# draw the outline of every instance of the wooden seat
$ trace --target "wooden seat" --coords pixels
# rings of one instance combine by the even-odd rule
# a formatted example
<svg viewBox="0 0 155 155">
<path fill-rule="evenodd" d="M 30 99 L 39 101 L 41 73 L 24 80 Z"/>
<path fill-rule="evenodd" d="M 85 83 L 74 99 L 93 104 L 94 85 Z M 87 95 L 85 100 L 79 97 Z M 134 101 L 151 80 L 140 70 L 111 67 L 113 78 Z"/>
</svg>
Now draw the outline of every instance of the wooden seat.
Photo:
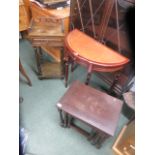
<svg viewBox="0 0 155 155">
<path fill-rule="evenodd" d="M 66 49 L 65 58 L 64 58 L 66 61 L 66 84 L 67 86 L 68 74 L 68 63 L 69 59 L 71 59 L 78 63 L 87 67 L 88 69 L 88 74 L 86 84 L 88 84 L 90 78 L 90 74 L 92 71 L 107 72 L 113 72 L 122 69 L 129 61 L 129 59 L 121 55 L 115 51 L 104 45 L 100 43 L 94 39 L 85 34 L 77 29 L 75 29 L 69 33 L 65 39 L 65 45 Z"/>
</svg>

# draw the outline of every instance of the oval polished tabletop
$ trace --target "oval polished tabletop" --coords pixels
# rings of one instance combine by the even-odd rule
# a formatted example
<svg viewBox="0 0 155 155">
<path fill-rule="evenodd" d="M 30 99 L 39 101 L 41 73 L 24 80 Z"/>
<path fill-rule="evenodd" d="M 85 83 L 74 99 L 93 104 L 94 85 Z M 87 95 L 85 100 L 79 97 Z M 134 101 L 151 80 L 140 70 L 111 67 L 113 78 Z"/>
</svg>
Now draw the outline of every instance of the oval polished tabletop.
<svg viewBox="0 0 155 155">
<path fill-rule="evenodd" d="M 129 62 L 129 59 L 121 55 L 115 51 L 100 43 L 94 39 L 90 37 L 84 33 L 78 30 L 79 29 L 75 29 L 72 31 L 66 36 L 65 41 L 65 45 L 69 48 L 69 52 L 71 52 L 75 55 L 96 63 L 101 63 L 105 65 L 106 66 L 119 66 L 124 65 Z"/>
</svg>

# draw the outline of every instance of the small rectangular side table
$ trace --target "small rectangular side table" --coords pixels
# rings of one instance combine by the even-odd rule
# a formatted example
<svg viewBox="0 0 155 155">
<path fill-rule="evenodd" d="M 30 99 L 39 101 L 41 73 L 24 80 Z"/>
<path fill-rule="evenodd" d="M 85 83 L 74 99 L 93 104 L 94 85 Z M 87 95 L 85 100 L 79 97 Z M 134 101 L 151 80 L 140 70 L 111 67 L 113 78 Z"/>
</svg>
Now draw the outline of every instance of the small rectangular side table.
<svg viewBox="0 0 155 155">
<path fill-rule="evenodd" d="M 87 138 L 91 141 L 92 144 L 96 145 L 97 148 L 100 148 L 104 140 L 110 136 L 113 136 L 115 132 L 119 118 L 123 102 L 120 100 L 107 94 L 90 87 L 77 81 L 75 81 L 70 87 L 64 95 L 57 104 L 58 109 L 60 114 L 61 124 L 62 127 L 69 127 L 73 125 L 73 119 L 77 119 L 85 123 L 92 128 L 92 132 L 88 134 Z"/>
<path fill-rule="evenodd" d="M 37 5 L 40 3 L 34 1 L 30 3 L 31 6 L 32 18 L 30 26 L 28 35 L 29 39 L 30 40 L 35 51 L 36 61 L 38 71 L 38 75 L 39 79 L 60 78 L 64 78 L 64 68 L 63 63 L 64 65 L 63 59 L 64 47 L 63 49 L 64 43 L 64 38 L 67 33 L 68 33 L 69 25 L 69 7 L 67 7 L 60 9 L 56 9 L 48 7 L 42 7 L 42 5 Z M 49 57 L 50 56 L 50 61 L 48 61 L 49 59 L 45 59 L 44 55 L 46 55 L 47 53 Z"/>
</svg>

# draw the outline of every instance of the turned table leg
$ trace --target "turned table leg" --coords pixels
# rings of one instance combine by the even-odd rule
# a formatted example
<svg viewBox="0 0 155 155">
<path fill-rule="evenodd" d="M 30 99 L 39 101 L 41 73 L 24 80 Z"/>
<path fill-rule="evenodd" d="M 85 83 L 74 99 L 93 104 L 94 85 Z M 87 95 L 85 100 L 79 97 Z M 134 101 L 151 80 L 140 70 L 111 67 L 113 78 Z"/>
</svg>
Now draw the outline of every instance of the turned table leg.
<svg viewBox="0 0 155 155">
<path fill-rule="evenodd" d="M 93 145 L 97 146 L 95 147 L 99 149 L 102 145 L 102 143 L 110 136 L 105 133 L 97 131 L 93 129 L 92 130 L 88 138 L 88 140 L 90 140 L 92 145 Z"/>
<path fill-rule="evenodd" d="M 102 144 L 109 136 L 108 135 L 104 133 L 105 134 L 102 134 L 100 135 L 97 143 L 96 146 L 98 149 L 101 148 Z"/>
<path fill-rule="evenodd" d="M 88 68 L 87 78 L 85 84 L 88 85 L 91 77 L 92 69 L 92 64 L 90 64 Z"/>
<path fill-rule="evenodd" d="M 99 134 L 96 134 L 94 138 L 93 138 L 91 143 L 92 145 L 96 145 L 97 144 L 100 137 Z"/>
<path fill-rule="evenodd" d="M 30 80 L 25 71 L 19 59 L 19 69 L 23 76 L 27 79 L 29 87 L 30 86 L 32 86 L 31 80 Z"/>
<path fill-rule="evenodd" d="M 91 141 L 96 135 L 96 131 L 92 129 L 92 130 L 89 135 L 87 139 L 87 140 Z"/>
<path fill-rule="evenodd" d="M 64 114 L 64 127 L 68 127 L 68 115 L 65 111 Z"/>
<path fill-rule="evenodd" d="M 88 72 L 87 77 L 85 84 L 88 85 L 90 81 L 91 76 L 91 72 Z"/>
<path fill-rule="evenodd" d="M 67 87 L 68 83 L 68 77 L 69 71 L 68 73 L 69 67 L 69 63 L 70 62 L 66 61 L 65 66 L 65 87 Z"/>
<path fill-rule="evenodd" d="M 60 124 L 63 128 L 64 126 L 64 121 L 62 113 L 62 110 L 60 109 L 58 109 L 60 117 Z"/>
<path fill-rule="evenodd" d="M 118 82 L 119 81 L 120 73 L 116 73 L 118 74 L 115 74 L 114 80 L 108 92 L 109 92 L 110 95 L 112 93 L 114 88 Z"/>
<path fill-rule="evenodd" d="M 35 53 L 36 61 L 38 72 L 39 75 L 43 74 L 41 72 L 41 67 L 40 54 L 38 47 L 34 47 Z"/>
</svg>

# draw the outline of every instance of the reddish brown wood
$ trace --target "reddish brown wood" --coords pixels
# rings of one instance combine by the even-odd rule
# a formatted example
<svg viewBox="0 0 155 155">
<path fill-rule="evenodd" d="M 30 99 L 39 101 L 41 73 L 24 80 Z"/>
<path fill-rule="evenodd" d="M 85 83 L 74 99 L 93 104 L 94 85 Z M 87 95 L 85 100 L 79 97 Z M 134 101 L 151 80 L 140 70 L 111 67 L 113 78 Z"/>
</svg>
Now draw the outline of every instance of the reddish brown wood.
<svg viewBox="0 0 155 155">
<path fill-rule="evenodd" d="M 95 40 L 82 32 L 76 29 L 75 29 L 72 31 L 66 36 L 65 41 L 65 53 L 66 51 L 65 58 L 67 60 L 69 60 L 69 58 L 75 61 L 75 62 L 88 68 L 88 73 L 90 73 L 94 71 L 103 72 L 113 72 L 119 70 L 121 70 L 129 61 L 129 59 L 121 55 L 115 51 L 104 45 Z M 86 82 L 87 84 L 89 81 L 89 75 Z M 66 78 L 66 82 L 67 84 L 67 80 Z"/>
<path fill-rule="evenodd" d="M 119 118 L 122 106 L 122 101 L 107 94 L 99 91 L 95 89 L 80 83 L 80 82 L 77 81 L 72 84 L 68 90 L 60 100 L 58 104 L 57 103 L 57 107 L 69 115 L 84 122 L 97 131 L 101 136 L 104 132 L 107 135 L 113 136 L 115 132 Z M 102 143 L 102 138 L 98 141 Z"/>
<path fill-rule="evenodd" d="M 29 87 L 30 86 L 32 86 L 31 80 L 30 79 L 26 73 L 22 65 L 20 59 L 19 61 L 19 69 L 23 76 L 27 79 Z"/>
</svg>

